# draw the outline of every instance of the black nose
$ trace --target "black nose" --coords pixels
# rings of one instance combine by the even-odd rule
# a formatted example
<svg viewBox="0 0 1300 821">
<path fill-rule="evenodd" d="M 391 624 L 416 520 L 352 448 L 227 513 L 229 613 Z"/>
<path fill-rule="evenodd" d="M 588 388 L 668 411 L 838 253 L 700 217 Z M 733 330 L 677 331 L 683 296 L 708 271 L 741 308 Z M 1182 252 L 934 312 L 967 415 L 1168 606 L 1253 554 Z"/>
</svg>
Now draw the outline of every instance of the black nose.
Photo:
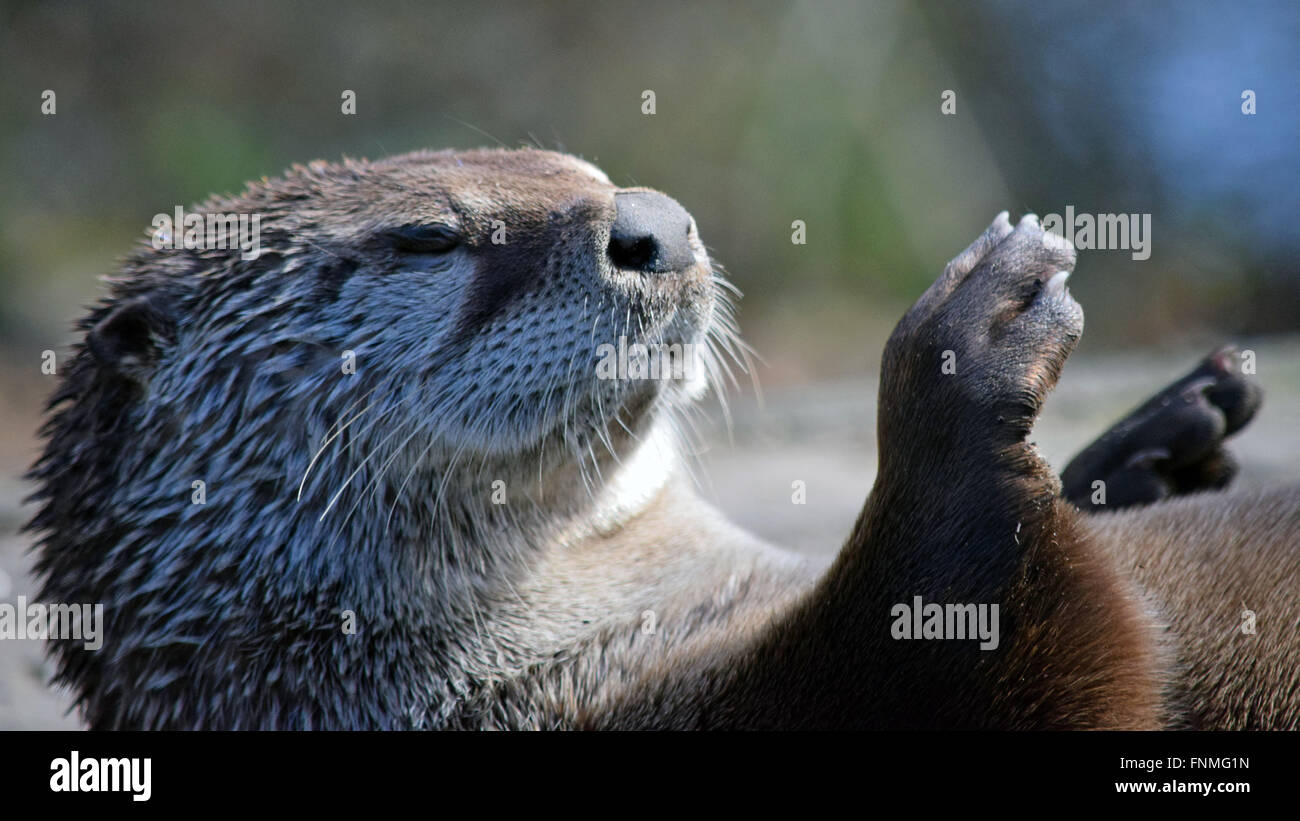
<svg viewBox="0 0 1300 821">
<path fill-rule="evenodd" d="M 683 271 L 694 264 L 694 255 L 689 242 L 689 234 L 692 221 L 688 212 L 674 200 L 660 193 L 633 191 L 616 193 L 615 198 L 616 216 L 610 231 L 609 257 L 617 267 L 647 273 L 663 273 Z"/>
</svg>

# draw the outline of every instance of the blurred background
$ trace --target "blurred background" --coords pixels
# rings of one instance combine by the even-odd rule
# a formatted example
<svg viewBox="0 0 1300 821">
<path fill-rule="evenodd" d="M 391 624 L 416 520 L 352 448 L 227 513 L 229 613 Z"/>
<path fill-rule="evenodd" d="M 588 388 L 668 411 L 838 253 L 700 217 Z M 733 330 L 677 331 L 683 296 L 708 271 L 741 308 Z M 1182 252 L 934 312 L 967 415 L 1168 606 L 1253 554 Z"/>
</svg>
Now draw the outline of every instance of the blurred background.
<svg viewBox="0 0 1300 821">
<path fill-rule="evenodd" d="M 901 312 L 998 211 L 1151 214 L 1151 258 L 1136 262 L 1128 250 L 1083 250 L 1070 288 L 1087 312 L 1087 330 L 1037 433 L 1057 466 L 1114 418 L 1229 337 L 1255 350 L 1268 399 L 1258 421 L 1238 441 L 1248 482 L 1269 481 L 1294 465 L 1299 427 L 1300 231 L 1300 5 L 1286 2 L 894 2 L 668 2 L 75 4 L 0 2 L 0 575 L 0 602 L 31 589 L 19 476 L 34 455 L 40 404 L 54 382 L 39 373 L 40 351 L 67 347 L 72 323 L 155 215 L 313 158 L 377 157 L 419 148 L 537 145 L 576 153 L 600 165 L 616 183 L 664 189 L 695 215 L 705 240 L 742 292 L 740 326 L 764 361 L 757 374 L 766 402 L 748 385 L 732 397 L 734 424 L 707 435 L 699 481 L 730 514 L 762 535 L 820 556 L 831 555 L 870 486 L 874 461 L 874 372 L 883 340 Z M 59 695 L 46 693 L 38 646 L 0 650 L 0 726 L 68 726 Z M 791 481 L 808 484 L 808 504 L 790 504 Z M 356 115 L 340 113 L 343 90 L 356 92 Z M 806 245 L 790 242 L 794 219 L 806 223 Z M 56 92 L 56 114 L 42 114 L 42 92 Z M 644 90 L 655 91 L 656 113 L 642 114 Z M 941 113 L 941 94 L 954 91 L 955 114 Z M 1254 91 L 1256 114 L 1241 111 L 1246 89 Z"/>
</svg>

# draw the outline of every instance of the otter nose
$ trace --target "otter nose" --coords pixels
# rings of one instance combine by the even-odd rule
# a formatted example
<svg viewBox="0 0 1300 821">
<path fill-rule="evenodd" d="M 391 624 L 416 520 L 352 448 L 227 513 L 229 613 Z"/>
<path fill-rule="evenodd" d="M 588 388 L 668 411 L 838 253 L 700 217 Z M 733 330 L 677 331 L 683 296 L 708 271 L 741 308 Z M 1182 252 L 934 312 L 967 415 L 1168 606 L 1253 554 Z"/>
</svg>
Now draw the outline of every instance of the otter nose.
<svg viewBox="0 0 1300 821">
<path fill-rule="evenodd" d="M 610 230 L 609 257 L 617 267 L 648 273 L 664 273 L 684 271 L 694 263 L 694 255 L 689 242 L 689 234 L 692 221 L 688 212 L 673 199 L 655 192 L 629 191 L 615 194 L 616 216 Z"/>
</svg>

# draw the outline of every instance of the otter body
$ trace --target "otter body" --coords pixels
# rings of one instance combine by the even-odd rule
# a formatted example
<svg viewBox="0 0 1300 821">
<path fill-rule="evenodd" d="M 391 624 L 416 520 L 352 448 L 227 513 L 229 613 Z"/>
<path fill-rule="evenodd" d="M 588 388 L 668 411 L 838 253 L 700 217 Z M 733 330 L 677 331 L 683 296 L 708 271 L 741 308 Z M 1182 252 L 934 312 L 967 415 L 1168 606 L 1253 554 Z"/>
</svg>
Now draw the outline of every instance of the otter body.
<svg viewBox="0 0 1300 821">
<path fill-rule="evenodd" d="M 313 163 L 198 210 L 261 216 L 263 254 L 249 261 L 238 250 L 141 248 L 80 327 L 87 334 L 52 401 L 45 453 L 34 467 L 44 598 L 105 603 L 104 649 L 53 640 L 50 648 L 92 728 L 1296 727 L 1300 719 L 1299 488 L 1243 496 L 1204 493 L 1120 513 L 1084 514 L 1024 438 L 1082 329 L 1082 313 L 1063 286 L 1075 256 L 1028 217 L 1014 227 L 1001 215 L 905 316 L 886 347 L 880 392 L 878 480 L 834 566 L 823 572 L 741 531 L 695 496 L 680 468 L 682 417 L 740 350 L 725 295 L 687 211 L 657 191 L 617 188 L 592 165 L 558 153 L 525 150 L 419 153 L 377 162 Z M 1073 467 L 1072 486 L 1116 475 L 1135 503 L 1224 484 L 1222 438 L 1252 413 L 1258 394 L 1221 366 L 1172 419 L 1151 408 Z M 1000 640 L 989 650 L 972 641 L 904 641 L 892 634 L 895 605 L 916 601 L 999 605 Z M 625 346 L 684 366 L 666 379 L 604 374 L 600 362 Z M 1185 435 L 1153 459 L 1150 439 L 1174 423 Z M 1243 607 L 1260 613 L 1256 635 L 1236 630 Z"/>
</svg>

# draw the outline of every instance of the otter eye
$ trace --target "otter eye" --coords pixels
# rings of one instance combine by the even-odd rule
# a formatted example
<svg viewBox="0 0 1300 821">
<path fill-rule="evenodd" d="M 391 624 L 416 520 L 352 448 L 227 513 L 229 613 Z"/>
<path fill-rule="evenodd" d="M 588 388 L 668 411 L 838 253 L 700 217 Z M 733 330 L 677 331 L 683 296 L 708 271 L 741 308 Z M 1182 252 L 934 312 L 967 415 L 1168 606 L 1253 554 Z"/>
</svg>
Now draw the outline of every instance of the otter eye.
<svg viewBox="0 0 1300 821">
<path fill-rule="evenodd" d="M 390 229 L 384 232 L 384 236 L 398 252 L 411 253 L 443 253 L 456 247 L 460 242 L 460 236 L 451 228 L 445 225 L 411 224 Z"/>
</svg>

